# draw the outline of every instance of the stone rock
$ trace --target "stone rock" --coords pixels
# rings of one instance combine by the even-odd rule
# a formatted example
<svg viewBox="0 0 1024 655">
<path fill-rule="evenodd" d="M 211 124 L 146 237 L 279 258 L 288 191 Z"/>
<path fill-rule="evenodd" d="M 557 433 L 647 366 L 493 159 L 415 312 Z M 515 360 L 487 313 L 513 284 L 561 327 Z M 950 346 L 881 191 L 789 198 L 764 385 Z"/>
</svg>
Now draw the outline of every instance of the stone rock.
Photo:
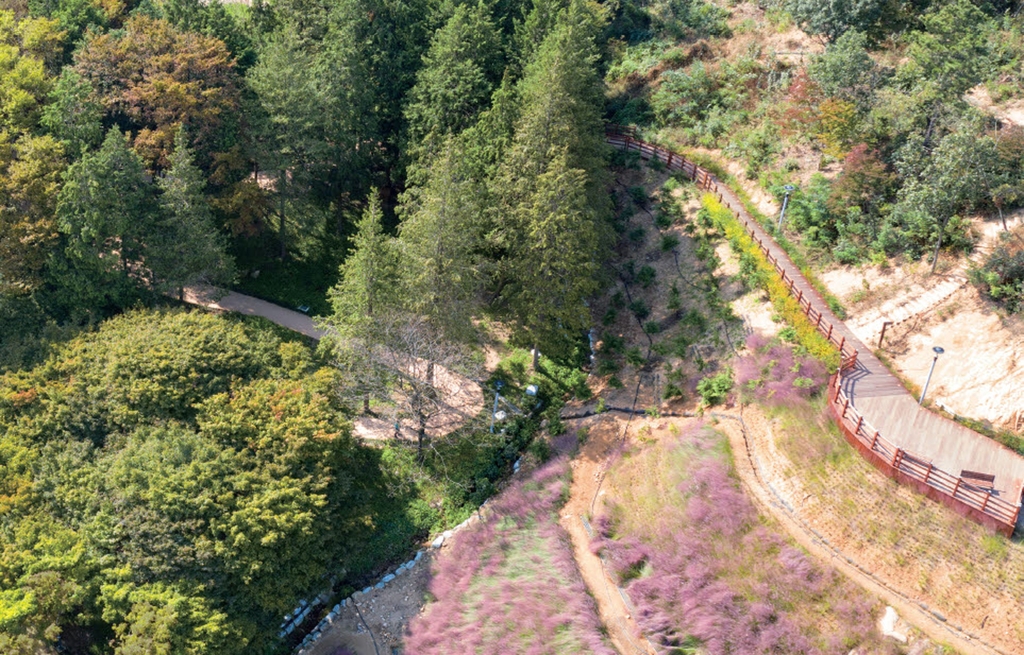
<svg viewBox="0 0 1024 655">
<path fill-rule="evenodd" d="M 332 612 L 336 615 L 338 614 L 340 610 L 343 606 L 341 603 L 337 604 L 336 604 L 332 610 Z"/>
<path fill-rule="evenodd" d="M 374 589 L 375 589 L 379 590 L 384 588 L 386 584 L 382 581 L 383 582 L 378 582 L 375 586 L 374 584 Z"/>
<path fill-rule="evenodd" d="M 453 536 L 453 531 L 451 530 L 446 530 L 442 535 L 445 539 L 449 539 Z"/>
<path fill-rule="evenodd" d="M 423 555 L 424 551 L 421 550 L 417 551 L 417 552 L 413 561 L 418 562 L 421 558 Z"/>
<path fill-rule="evenodd" d="M 396 569 L 394 576 L 400 575 L 406 572 L 407 569 L 402 566 L 401 566 Z"/>
<path fill-rule="evenodd" d="M 441 548 L 446 538 L 447 537 L 443 534 L 437 537 L 432 543 L 431 546 L 433 549 L 437 549 Z"/>
<path fill-rule="evenodd" d="M 368 594 L 372 589 L 372 587 L 369 587 L 369 586 L 362 590 L 363 595 L 364 594 Z"/>
<path fill-rule="evenodd" d="M 900 619 L 894 608 L 890 606 L 886 606 L 884 614 L 879 623 L 880 630 L 884 636 L 892 638 L 902 643 L 907 643 L 908 640 L 906 634 L 897 630 Z"/>
<path fill-rule="evenodd" d="M 383 577 L 381 581 L 382 584 L 386 584 L 396 579 L 394 574 L 388 574 Z"/>
</svg>

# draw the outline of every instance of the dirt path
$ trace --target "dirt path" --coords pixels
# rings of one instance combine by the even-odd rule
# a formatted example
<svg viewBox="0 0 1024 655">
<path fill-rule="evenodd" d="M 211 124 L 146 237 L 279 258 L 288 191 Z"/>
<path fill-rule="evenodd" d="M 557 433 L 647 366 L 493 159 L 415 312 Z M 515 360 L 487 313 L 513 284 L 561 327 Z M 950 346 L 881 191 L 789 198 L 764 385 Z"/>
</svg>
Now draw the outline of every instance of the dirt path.
<svg viewBox="0 0 1024 655">
<path fill-rule="evenodd" d="M 573 475 L 569 498 L 563 509 L 560 524 L 570 535 L 577 565 L 590 592 L 597 604 L 601 621 L 607 629 L 611 642 L 621 655 L 655 655 L 655 651 L 641 634 L 639 627 L 618 588 L 608 575 L 600 558 L 590 550 L 591 536 L 582 520 L 591 518 L 595 500 L 604 492 L 599 491 L 609 458 L 621 446 L 623 431 L 627 420 L 606 414 L 577 421 L 575 427 L 589 429 L 588 438 L 572 463 Z"/>
<path fill-rule="evenodd" d="M 317 327 L 310 316 L 254 297 L 205 285 L 198 285 L 184 289 L 184 302 L 218 311 L 226 311 L 252 316 L 260 316 L 276 324 L 317 340 L 323 337 L 325 332 Z M 444 410 L 431 416 L 426 427 L 427 434 L 432 438 L 448 435 L 484 409 L 483 391 L 476 382 L 440 366 L 434 366 L 435 386 L 441 393 Z M 353 428 L 356 435 L 364 439 L 379 440 L 398 438 L 413 442 L 417 440 L 417 430 L 412 419 L 396 420 L 362 415 L 355 420 Z M 427 368 L 422 365 L 422 360 L 409 362 L 408 369 L 413 372 L 422 371 L 422 375 L 426 375 Z"/>
<path fill-rule="evenodd" d="M 825 543 L 813 533 L 811 528 L 793 516 L 770 489 L 757 470 L 764 463 L 755 451 L 747 434 L 747 429 L 762 429 L 764 422 L 756 420 L 748 424 L 738 415 L 735 420 L 724 418 L 718 426 L 728 435 L 738 477 L 750 496 L 763 512 L 773 517 L 800 546 L 823 562 L 832 566 L 867 591 L 894 608 L 902 618 L 936 642 L 948 644 L 964 655 L 996 655 L 1000 652 L 967 637 L 887 585 L 885 581 L 867 573 L 852 560 L 846 558 Z"/>
</svg>

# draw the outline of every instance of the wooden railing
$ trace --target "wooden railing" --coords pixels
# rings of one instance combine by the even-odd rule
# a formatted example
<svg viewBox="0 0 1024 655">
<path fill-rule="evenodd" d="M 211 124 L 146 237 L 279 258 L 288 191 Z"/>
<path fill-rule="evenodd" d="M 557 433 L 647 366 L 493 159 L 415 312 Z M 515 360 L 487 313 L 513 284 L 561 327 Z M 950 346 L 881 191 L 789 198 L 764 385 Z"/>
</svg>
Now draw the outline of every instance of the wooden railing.
<svg viewBox="0 0 1024 655">
<path fill-rule="evenodd" d="M 1020 504 L 999 498 L 989 489 L 937 468 L 932 462 L 899 448 L 884 438 L 851 403 L 842 386 L 845 374 L 857 365 L 858 351 L 850 346 L 835 327 L 801 290 L 778 257 L 774 256 L 768 246 L 770 238 L 760 226 L 756 226 L 726 201 L 713 174 L 682 156 L 667 149 L 641 140 L 634 129 L 609 124 L 606 128 L 606 141 L 619 149 L 638 151 L 643 158 L 660 160 L 670 170 L 682 171 L 702 189 L 715 194 L 732 212 L 782 278 L 810 321 L 838 350 L 841 357 L 839 370 L 831 379 L 829 389 L 829 403 L 845 437 L 857 450 L 885 474 L 952 508 L 959 513 L 1008 536 L 1012 536 L 1020 511 Z"/>
<path fill-rule="evenodd" d="M 760 226 L 753 224 L 726 200 L 714 175 L 704 168 L 665 148 L 639 140 L 634 129 L 615 125 L 607 125 L 606 130 L 606 139 L 609 144 L 625 150 L 635 150 L 645 159 L 657 159 L 665 164 L 668 169 L 682 171 L 702 189 L 713 194 L 728 208 L 779 274 L 809 320 L 838 350 L 841 356 L 841 371 L 854 367 L 857 362 L 857 350 L 850 346 L 831 321 L 827 320 L 821 309 L 815 308 L 809 295 L 797 287 L 794 277 L 788 274 L 782 261 L 772 253 L 769 247 L 770 239 Z"/>
<path fill-rule="evenodd" d="M 937 468 L 932 462 L 898 447 L 883 437 L 851 403 L 847 393 L 842 389 L 843 370 L 831 379 L 829 394 L 830 404 L 841 429 L 849 442 L 886 475 L 916 488 L 922 493 L 1007 536 L 1012 536 L 1020 511 L 1019 503 L 1007 501 L 995 495 L 992 489 Z"/>
</svg>

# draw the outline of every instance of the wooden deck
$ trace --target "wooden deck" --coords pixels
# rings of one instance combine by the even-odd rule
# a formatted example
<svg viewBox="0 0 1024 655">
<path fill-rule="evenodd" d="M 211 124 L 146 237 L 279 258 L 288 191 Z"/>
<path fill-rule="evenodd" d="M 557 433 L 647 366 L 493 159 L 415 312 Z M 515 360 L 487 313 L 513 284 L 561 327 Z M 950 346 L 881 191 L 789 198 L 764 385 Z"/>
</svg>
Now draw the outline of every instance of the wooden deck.
<svg viewBox="0 0 1024 655">
<path fill-rule="evenodd" d="M 994 475 L 992 496 L 1019 507 L 1024 489 L 1024 458 L 993 440 L 921 407 L 901 383 L 854 333 L 830 311 L 827 304 L 818 292 L 806 279 L 785 252 L 750 215 L 737 197 L 729 188 L 678 155 L 619 134 L 609 134 L 608 142 L 615 147 L 639 150 L 644 157 L 661 159 L 671 169 L 682 170 L 718 196 L 745 224 L 751 235 L 777 261 L 776 268 L 793 281 L 793 293 L 809 301 L 832 333 L 838 333 L 843 343 L 857 350 L 856 365 L 840 375 L 840 386 L 849 403 L 871 428 L 900 450 L 914 454 L 910 459 L 931 470 L 932 466 L 956 477 L 966 470 Z M 1024 516 L 1018 516 L 1017 529 L 1024 530 Z"/>
</svg>

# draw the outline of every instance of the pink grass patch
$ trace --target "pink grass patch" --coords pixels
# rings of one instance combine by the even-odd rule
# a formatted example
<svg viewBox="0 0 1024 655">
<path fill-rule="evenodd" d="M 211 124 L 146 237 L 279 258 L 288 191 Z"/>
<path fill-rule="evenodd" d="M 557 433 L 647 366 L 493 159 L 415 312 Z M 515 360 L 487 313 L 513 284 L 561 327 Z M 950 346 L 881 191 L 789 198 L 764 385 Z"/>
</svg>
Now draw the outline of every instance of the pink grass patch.
<svg viewBox="0 0 1024 655">
<path fill-rule="evenodd" d="M 763 524 L 755 508 L 739 486 L 722 454 L 711 447 L 718 438 L 705 430 L 682 436 L 678 445 L 690 452 L 681 484 L 666 491 L 661 520 L 647 524 L 620 520 L 630 509 L 610 503 L 609 512 L 595 520 L 600 535 L 593 545 L 603 551 L 637 608 L 636 617 L 646 635 L 661 653 L 686 652 L 699 645 L 708 655 L 785 653 L 789 655 L 845 654 L 864 646 L 870 652 L 880 645 L 874 628 L 873 601 L 833 570 L 822 567 Z M 637 575 L 639 561 L 643 561 L 643 574 Z M 628 524 L 633 532 L 622 533 Z"/>
<path fill-rule="evenodd" d="M 436 563 L 429 591 L 437 598 L 410 625 L 406 640 L 406 652 L 422 655 L 459 653 L 555 655 L 563 653 L 594 653 L 598 655 L 614 655 L 614 651 L 605 643 L 596 609 L 573 560 L 571 542 L 557 522 L 569 473 L 568 458 L 558 457 L 534 472 L 531 476 L 512 485 L 491 504 L 490 519 L 459 532 Z"/>
<path fill-rule="evenodd" d="M 825 365 L 809 356 L 797 354 L 793 347 L 776 340 L 770 340 L 754 333 L 747 340 L 748 353 L 741 357 L 735 365 L 735 375 L 741 398 L 745 402 L 757 401 L 770 406 L 780 406 L 789 404 L 798 399 L 808 399 L 821 389 L 826 377 Z"/>
</svg>

